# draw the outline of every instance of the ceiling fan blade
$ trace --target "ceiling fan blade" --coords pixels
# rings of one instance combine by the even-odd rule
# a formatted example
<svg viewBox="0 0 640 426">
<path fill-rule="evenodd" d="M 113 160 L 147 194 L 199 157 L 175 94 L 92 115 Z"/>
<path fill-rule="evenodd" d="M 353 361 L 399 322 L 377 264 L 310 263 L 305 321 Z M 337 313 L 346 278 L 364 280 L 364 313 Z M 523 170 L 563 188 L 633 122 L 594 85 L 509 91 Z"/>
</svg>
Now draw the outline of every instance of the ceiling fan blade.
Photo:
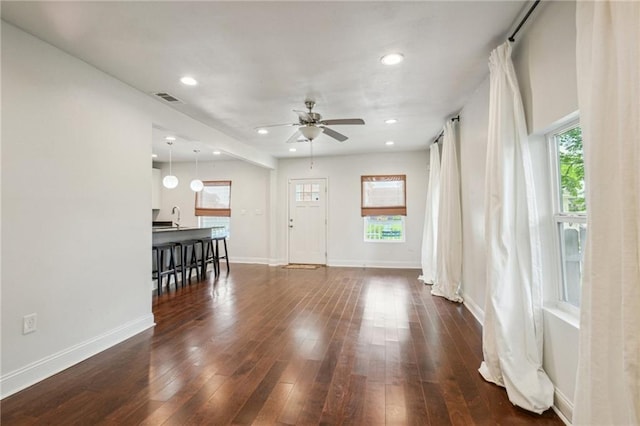
<svg viewBox="0 0 640 426">
<path fill-rule="evenodd" d="M 308 112 L 299 110 L 293 110 L 298 116 L 302 122 L 309 122 L 313 121 L 312 117 L 310 116 Z"/>
<path fill-rule="evenodd" d="M 298 140 L 302 135 L 300 131 L 298 129 L 297 131 L 293 133 L 289 139 L 287 139 L 286 143 L 294 143 L 298 142 Z"/>
<path fill-rule="evenodd" d="M 292 124 L 287 123 L 285 124 L 277 124 L 262 126 L 255 127 L 255 129 L 268 128 L 272 127 L 291 126 L 297 126 L 300 124 L 298 123 L 290 123 Z"/>
<path fill-rule="evenodd" d="M 349 138 L 348 137 L 327 127 L 323 127 L 323 131 L 326 135 L 331 137 L 339 141 L 339 142 L 343 142 L 347 140 Z"/>
<path fill-rule="evenodd" d="M 336 119 L 322 120 L 318 123 L 328 125 L 364 125 L 365 123 L 363 119 L 355 118 L 351 119 Z"/>
</svg>

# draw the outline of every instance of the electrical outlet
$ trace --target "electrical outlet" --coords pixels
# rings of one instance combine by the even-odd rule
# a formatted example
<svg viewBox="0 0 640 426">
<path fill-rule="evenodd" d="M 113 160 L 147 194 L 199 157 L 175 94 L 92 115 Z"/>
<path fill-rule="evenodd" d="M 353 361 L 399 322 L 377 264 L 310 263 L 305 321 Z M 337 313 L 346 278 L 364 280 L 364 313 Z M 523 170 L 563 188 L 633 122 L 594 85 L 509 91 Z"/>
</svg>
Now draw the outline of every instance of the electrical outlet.
<svg viewBox="0 0 640 426">
<path fill-rule="evenodd" d="M 28 334 L 36 331 L 37 327 L 37 316 L 36 312 L 31 314 L 23 316 L 23 334 Z"/>
</svg>

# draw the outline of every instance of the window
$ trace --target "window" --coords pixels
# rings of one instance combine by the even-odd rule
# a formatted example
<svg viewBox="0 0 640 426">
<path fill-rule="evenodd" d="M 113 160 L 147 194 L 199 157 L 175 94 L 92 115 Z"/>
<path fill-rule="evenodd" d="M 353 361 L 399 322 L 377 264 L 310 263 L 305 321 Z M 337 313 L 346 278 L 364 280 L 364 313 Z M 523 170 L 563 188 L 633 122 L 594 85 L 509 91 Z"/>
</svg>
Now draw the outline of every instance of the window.
<svg viewBox="0 0 640 426">
<path fill-rule="evenodd" d="M 584 248 L 587 229 L 586 228 L 587 209 L 585 196 L 584 163 L 581 128 L 577 122 L 562 128 L 550 135 L 549 140 L 553 177 L 552 181 L 554 198 L 554 223 L 557 237 L 561 276 L 560 301 L 575 307 L 580 306 Z"/>
<path fill-rule="evenodd" d="M 200 216 L 198 219 L 198 223 L 200 227 L 209 227 L 216 228 L 212 230 L 212 237 L 219 237 L 226 236 L 228 239 L 230 236 L 230 217 L 216 216 Z"/>
<path fill-rule="evenodd" d="M 229 230 L 231 210 L 230 206 L 231 190 L 231 181 L 205 181 L 203 190 L 195 193 L 195 214 L 198 218 L 199 226 L 204 227 L 218 227 L 212 231 L 212 236 L 229 236 Z"/>
<path fill-rule="evenodd" d="M 405 234 L 406 198 L 406 175 L 381 175 L 377 176 L 361 176 L 361 213 L 364 223 L 364 242 L 405 242 Z"/>
<path fill-rule="evenodd" d="M 406 216 L 406 189 L 405 187 L 406 175 L 383 175 L 379 176 L 361 176 L 361 216 L 388 215 L 399 215 Z"/>
<path fill-rule="evenodd" d="M 393 216 L 364 216 L 364 242 L 405 242 L 404 223 L 404 216 L 397 215 Z"/>
<path fill-rule="evenodd" d="M 309 201 L 319 201 L 320 197 L 320 184 L 312 183 L 306 183 L 302 184 L 296 184 L 295 189 L 296 202 Z"/>
<path fill-rule="evenodd" d="M 231 192 L 231 181 L 205 181 L 203 190 L 195 193 L 195 216 L 218 216 L 229 217 L 231 214 L 230 204 Z"/>
</svg>

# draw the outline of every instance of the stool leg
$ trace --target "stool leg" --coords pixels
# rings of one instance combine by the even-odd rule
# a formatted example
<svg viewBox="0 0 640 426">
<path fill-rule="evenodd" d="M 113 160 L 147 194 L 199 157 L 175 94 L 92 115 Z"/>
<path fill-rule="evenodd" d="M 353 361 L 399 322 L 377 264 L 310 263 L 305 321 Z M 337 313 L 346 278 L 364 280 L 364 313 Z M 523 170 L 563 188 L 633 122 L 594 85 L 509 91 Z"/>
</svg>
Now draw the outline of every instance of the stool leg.
<svg viewBox="0 0 640 426">
<path fill-rule="evenodd" d="M 214 254 L 214 258 L 213 263 L 215 275 L 216 277 L 219 276 L 220 272 L 219 257 L 219 246 L 217 238 L 215 241 Z"/>
<path fill-rule="evenodd" d="M 169 269 L 173 272 L 171 273 L 174 277 L 174 284 L 177 291 L 178 280 L 177 282 L 176 264 L 175 259 L 174 248 L 171 248 L 167 251 L 169 251 Z M 167 288 L 169 291 L 170 285 L 170 276 L 168 276 L 167 283 Z"/>
<path fill-rule="evenodd" d="M 223 241 L 224 248 L 225 252 L 225 256 L 224 256 L 226 263 L 227 270 L 227 274 L 228 274 L 230 270 L 229 265 L 228 252 L 227 250 L 226 237 Z"/>
<path fill-rule="evenodd" d="M 183 279 L 182 285 L 184 288 L 187 284 L 187 271 L 188 259 L 189 247 L 185 245 L 181 245 L 181 260 L 182 264 L 183 274 L 182 273 Z M 190 285 L 191 279 L 191 268 L 189 268 L 188 271 L 188 282 Z"/>
<path fill-rule="evenodd" d="M 201 274 L 204 280 L 205 278 L 206 280 L 206 256 L 205 249 L 206 245 L 204 241 L 201 241 L 201 261 L 200 265 L 201 269 Z"/>
<path fill-rule="evenodd" d="M 160 249 L 156 249 L 156 258 L 157 282 L 157 294 L 158 296 L 162 295 L 162 274 L 161 276 L 162 268 L 162 250 Z"/>
<path fill-rule="evenodd" d="M 179 248 L 180 254 L 180 256 L 179 256 L 181 264 L 180 263 L 181 277 L 182 280 L 181 287 L 185 288 L 186 284 L 186 270 L 184 260 L 184 246 L 182 245 L 178 245 L 177 248 Z"/>
<path fill-rule="evenodd" d="M 200 244 L 202 250 L 202 243 L 197 241 L 196 241 L 193 246 L 192 253 L 192 265 L 193 263 L 195 270 L 196 268 L 196 274 L 198 281 L 199 283 L 202 279 L 201 274 L 201 269 L 198 258 L 198 253 L 197 248 L 198 244 Z"/>
</svg>

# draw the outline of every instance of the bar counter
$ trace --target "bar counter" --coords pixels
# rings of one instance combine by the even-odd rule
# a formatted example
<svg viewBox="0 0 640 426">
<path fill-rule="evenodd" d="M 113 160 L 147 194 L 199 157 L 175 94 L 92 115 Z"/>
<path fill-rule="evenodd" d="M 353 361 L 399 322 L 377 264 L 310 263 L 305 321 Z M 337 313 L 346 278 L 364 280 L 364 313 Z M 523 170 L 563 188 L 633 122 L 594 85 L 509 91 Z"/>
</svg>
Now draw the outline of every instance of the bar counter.
<svg viewBox="0 0 640 426">
<path fill-rule="evenodd" d="M 206 237 L 224 237 L 224 227 L 215 226 L 217 227 L 175 227 L 177 226 L 170 227 L 154 227 L 152 231 L 152 241 L 153 245 L 156 245 L 169 242 L 178 242 L 188 240 L 200 239 Z"/>
</svg>

